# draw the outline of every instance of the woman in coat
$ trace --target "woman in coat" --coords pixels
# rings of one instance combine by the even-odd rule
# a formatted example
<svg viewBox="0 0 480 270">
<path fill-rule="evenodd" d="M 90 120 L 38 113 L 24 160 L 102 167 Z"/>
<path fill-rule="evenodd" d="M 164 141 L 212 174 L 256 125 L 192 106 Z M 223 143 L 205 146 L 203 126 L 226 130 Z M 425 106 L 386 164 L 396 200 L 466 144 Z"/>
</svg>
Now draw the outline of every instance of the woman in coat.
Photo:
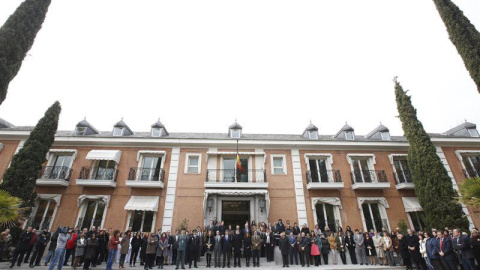
<svg viewBox="0 0 480 270">
<path fill-rule="evenodd" d="M 407 270 L 409 270 L 413 269 L 410 257 L 410 254 L 408 249 L 408 245 L 406 241 L 403 237 L 403 235 L 399 233 L 397 235 L 399 242 L 399 247 L 398 245 L 399 252 L 403 261 L 404 265 L 405 265 Z"/>
<path fill-rule="evenodd" d="M 135 268 L 135 266 L 137 257 L 142 244 L 141 232 L 137 232 L 135 237 L 132 238 L 131 242 L 132 250 L 129 261 L 130 267 L 132 267 L 132 263 Z"/>
<path fill-rule="evenodd" d="M 375 246 L 373 242 L 373 240 L 369 233 L 368 232 L 364 234 L 365 244 L 365 249 L 366 255 L 369 261 L 370 266 L 371 265 L 375 265 L 376 263 L 375 259 L 376 255 L 376 251 Z"/>
<path fill-rule="evenodd" d="M 77 266 L 81 259 L 84 255 L 86 245 L 86 241 L 85 236 L 86 235 L 82 234 L 79 239 L 77 239 L 75 251 L 75 257 L 73 265 L 73 269 L 76 270 Z"/>
<path fill-rule="evenodd" d="M 380 236 L 376 230 L 375 229 L 374 235 L 372 238 L 374 246 L 375 246 L 376 253 L 379 260 L 380 265 L 387 265 L 386 259 L 385 257 L 384 242 L 383 237 Z"/>
<path fill-rule="evenodd" d="M 384 242 L 383 248 L 385 252 L 387 263 L 388 261 L 388 265 L 393 266 L 397 266 L 396 265 L 393 254 L 393 241 L 390 236 L 387 232 L 385 232 L 383 238 L 383 244 Z M 385 264 L 386 265 L 387 267 L 387 264 Z"/>
<path fill-rule="evenodd" d="M 333 264 L 336 265 L 337 263 L 337 253 L 338 249 L 336 239 L 333 233 L 333 232 L 330 231 L 328 237 L 328 239 L 330 250 L 332 254 L 333 260 Z"/>
<path fill-rule="evenodd" d="M 352 264 L 356 265 L 357 263 L 356 255 L 355 250 L 355 242 L 351 230 L 349 230 L 349 226 L 347 226 L 346 234 L 345 239 L 345 246 L 347 247 L 350 257 Z"/>
<path fill-rule="evenodd" d="M 478 265 L 480 265 L 480 233 L 475 229 L 473 229 L 472 232 L 471 240 L 471 244 L 473 252 L 473 254 Z"/>
<path fill-rule="evenodd" d="M 320 251 L 323 257 L 323 258 L 325 265 L 328 265 L 328 256 L 330 251 L 330 247 L 328 239 L 326 238 L 324 234 L 321 234 L 321 249 Z"/>
<path fill-rule="evenodd" d="M 321 240 L 319 244 L 318 241 L 318 239 L 320 239 L 319 235 L 315 234 L 315 232 L 312 232 L 312 236 L 310 240 L 311 246 L 310 254 L 314 259 L 314 264 L 315 266 L 319 266 L 321 264 L 320 255 Z"/>
<path fill-rule="evenodd" d="M 146 251 L 148 244 L 149 233 L 144 233 L 142 240 L 141 246 L 140 257 L 141 261 L 141 265 L 145 265 L 146 263 Z"/>
<path fill-rule="evenodd" d="M 95 233 L 93 233 L 90 238 L 87 239 L 87 243 L 85 248 L 85 252 L 84 263 L 83 269 L 88 270 L 92 261 L 93 261 L 93 267 L 96 267 L 96 255 L 98 244 L 98 240 Z"/>
<path fill-rule="evenodd" d="M 169 242 L 169 240 L 165 232 L 163 232 L 160 237 L 159 241 L 158 242 L 156 253 L 157 261 L 158 259 L 159 263 L 158 269 L 163 269 L 164 262 L 164 258 L 167 254 L 167 250 Z"/>
<path fill-rule="evenodd" d="M 158 244 L 158 239 L 154 232 L 153 232 L 148 236 L 146 249 L 145 254 L 146 252 L 146 257 L 144 269 L 152 269 L 154 264 L 157 246 Z"/>
<path fill-rule="evenodd" d="M 244 256 L 246 260 L 246 267 L 249 267 L 250 263 L 250 259 L 252 255 L 252 243 L 250 233 L 246 232 L 248 233 L 245 233 L 243 241 L 244 243 Z"/>
<path fill-rule="evenodd" d="M 128 253 L 130 244 L 131 232 L 129 231 L 127 231 L 120 241 L 120 253 L 119 268 L 125 268 L 124 265 L 126 257 Z"/>
<path fill-rule="evenodd" d="M 208 232 L 205 238 L 204 242 L 206 257 L 207 267 L 211 267 L 212 254 L 213 254 L 215 246 L 215 240 L 213 234 L 211 230 L 208 230 Z"/>
</svg>

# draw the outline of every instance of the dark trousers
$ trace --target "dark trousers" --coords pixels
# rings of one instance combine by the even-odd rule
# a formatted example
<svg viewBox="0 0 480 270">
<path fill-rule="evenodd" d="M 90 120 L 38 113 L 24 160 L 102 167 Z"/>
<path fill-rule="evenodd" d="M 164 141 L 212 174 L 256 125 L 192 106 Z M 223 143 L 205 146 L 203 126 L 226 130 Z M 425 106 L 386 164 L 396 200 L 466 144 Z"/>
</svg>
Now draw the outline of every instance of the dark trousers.
<svg viewBox="0 0 480 270">
<path fill-rule="evenodd" d="M 293 265 L 293 259 L 295 259 L 295 264 L 298 265 L 298 252 L 296 248 L 291 248 L 289 253 L 290 261 L 290 265 Z"/>
<path fill-rule="evenodd" d="M 324 262 L 327 266 L 328 262 L 328 253 L 325 254 L 325 253 L 322 254 L 324 261 Z"/>
<path fill-rule="evenodd" d="M 150 267 L 153 267 L 154 265 L 155 256 L 156 254 L 154 253 L 152 254 L 146 254 L 145 257 L 146 257 L 145 260 L 144 269 L 146 269 Z"/>
<path fill-rule="evenodd" d="M 345 250 L 341 250 L 340 248 L 339 252 L 342 262 L 345 266 L 346 263 L 346 257 Z"/>
<path fill-rule="evenodd" d="M 445 269 L 442 264 L 440 259 L 430 259 L 431 263 L 433 266 L 435 270 L 448 270 L 448 268 Z"/>
<path fill-rule="evenodd" d="M 230 264 L 231 256 L 231 252 L 229 251 L 224 251 L 222 252 L 223 258 L 223 267 L 228 266 L 229 268 Z"/>
<path fill-rule="evenodd" d="M 300 264 L 303 266 L 305 265 L 305 252 L 302 250 L 299 251 Z"/>
<path fill-rule="evenodd" d="M 138 256 L 139 248 L 135 248 L 134 250 L 133 248 L 130 256 L 129 263 L 131 265 L 136 263 L 136 260 Z"/>
<path fill-rule="evenodd" d="M 92 260 L 90 259 L 84 259 L 84 262 L 83 269 L 88 270 L 90 266 Z"/>
<path fill-rule="evenodd" d="M 69 261 L 70 256 L 72 256 L 72 264 L 73 266 L 73 262 L 75 257 L 74 255 L 75 249 L 68 249 L 67 248 L 64 262 L 64 266 L 68 264 L 68 259 Z"/>
<path fill-rule="evenodd" d="M 288 255 L 289 254 L 283 254 L 282 252 L 282 258 L 283 266 L 287 266 L 287 268 L 289 264 Z"/>
<path fill-rule="evenodd" d="M 34 248 L 34 245 L 31 245 L 26 252 L 25 259 L 24 258 L 24 263 L 28 263 L 29 262 L 29 258 Z"/>
<path fill-rule="evenodd" d="M 163 268 L 164 262 L 164 256 L 157 256 L 157 260 L 159 263 L 160 268 L 164 269 Z"/>
<path fill-rule="evenodd" d="M 355 248 L 350 248 L 348 249 L 349 251 L 350 256 L 352 263 L 353 264 L 357 264 L 356 254 L 355 252 Z"/>
<path fill-rule="evenodd" d="M 105 261 L 105 257 L 106 251 L 103 247 L 101 247 L 97 249 L 97 253 L 96 256 L 97 260 L 96 261 L 97 265 L 101 265 L 101 263 Z"/>
<path fill-rule="evenodd" d="M 246 265 L 248 268 L 250 264 L 250 260 L 251 256 L 247 255 L 245 257 L 246 261 Z"/>
<path fill-rule="evenodd" d="M 176 263 L 177 253 L 177 249 L 173 249 L 172 252 L 172 265 L 175 265 Z"/>
<path fill-rule="evenodd" d="M 185 251 L 183 250 L 177 250 L 176 263 L 176 268 L 178 268 L 181 262 L 181 266 L 183 270 L 184 269 L 185 259 Z"/>
<path fill-rule="evenodd" d="M 212 256 L 211 252 L 207 253 L 206 252 L 206 257 L 207 267 L 210 267 L 211 265 Z"/>
<path fill-rule="evenodd" d="M 259 266 L 260 250 L 256 249 L 258 250 L 254 250 L 252 251 L 253 259 L 253 265 L 255 266 Z"/>
<path fill-rule="evenodd" d="M 13 264 L 17 263 L 17 266 L 20 266 L 24 258 L 26 251 L 27 250 L 21 250 L 19 251 L 15 250 L 11 261 L 11 265 L 15 265 Z"/>
<path fill-rule="evenodd" d="M 455 266 L 455 262 L 452 260 L 444 260 L 442 257 L 441 260 L 440 259 L 442 265 L 444 269 L 449 270 L 447 269 L 451 270 L 455 270 L 459 269 Z"/>
<path fill-rule="evenodd" d="M 34 251 L 30 260 L 30 265 L 40 265 L 40 262 L 44 252 L 45 248 L 45 246 L 37 246 Z"/>
<path fill-rule="evenodd" d="M 189 256 L 189 267 L 193 266 L 192 265 L 192 261 L 194 265 L 194 267 L 197 267 L 198 257 L 199 257 L 198 255 L 200 254 L 196 253 L 190 253 Z"/>
<path fill-rule="evenodd" d="M 307 249 L 304 253 L 305 258 L 305 262 L 308 268 L 310 265 L 310 251 L 307 251 Z"/>
<path fill-rule="evenodd" d="M 314 257 L 314 262 L 315 264 L 313 265 L 317 266 L 321 265 L 321 262 L 320 255 L 316 256 L 312 256 Z"/>
<path fill-rule="evenodd" d="M 238 264 L 239 267 L 241 267 L 241 261 L 240 263 L 241 255 L 241 251 L 235 251 L 234 254 L 234 266 L 235 268 Z"/>
<path fill-rule="evenodd" d="M 124 265 L 124 264 L 126 257 L 127 254 L 121 254 L 120 257 L 119 262 L 119 266 L 123 267 Z"/>
<path fill-rule="evenodd" d="M 269 244 L 265 244 L 265 253 L 267 260 L 267 262 L 273 261 L 273 247 L 271 243 Z"/>
</svg>

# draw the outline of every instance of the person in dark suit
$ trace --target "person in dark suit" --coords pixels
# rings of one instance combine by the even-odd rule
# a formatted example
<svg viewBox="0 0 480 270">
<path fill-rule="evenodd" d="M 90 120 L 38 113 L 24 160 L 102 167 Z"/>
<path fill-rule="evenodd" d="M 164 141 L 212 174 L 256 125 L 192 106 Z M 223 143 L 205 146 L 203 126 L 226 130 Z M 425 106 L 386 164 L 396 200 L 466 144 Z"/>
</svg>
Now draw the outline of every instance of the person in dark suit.
<svg viewBox="0 0 480 270">
<path fill-rule="evenodd" d="M 347 230 L 346 232 L 345 241 L 345 245 L 349 251 L 350 257 L 352 264 L 357 264 L 357 260 L 355 251 L 355 247 L 356 247 L 353 235 L 351 230 Z"/>
<path fill-rule="evenodd" d="M 421 262 L 422 258 L 419 249 L 419 239 L 417 235 L 415 235 L 411 229 L 407 229 L 407 234 L 405 237 L 406 242 L 407 242 L 409 252 L 412 263 L 415 264 L 416 268 L 421 269 L 423 268 Z"/>
<path fill-rule="evenodd" d="M 440 262 L 443 268 L 449 270 L 457 270 L 457 269 L 454 262 L 455 261 L 455 257 L 453 251 L 452 245 L 452 241 L 448 238 L 443 236 L 445 235 L 444 234 L 441 230 L 437 232 L 438 238 L 436 242 L 435 252 L 440 256 Z"/>
<path fill-rule="evenodd" d="M 299 248 L 299 253 L 300 261 L 303 268 L 305 265 L 306 264 L 308 268 L 310 264 L 310 248 L 309 250 L 310 245 L 310 241 L 308 237 L 306 236 L 304 232 L 301 233 L 301 238 Z"/>
<path fill-rule="evenodd" d="M 14 253 L 11 262 L 10 268 L 12 268 L 15 264 L 16 262 L 18 267 L 20 267 L 26 253 L 29 247 L 29 243 L 33 238 L 32 227 L 28 227 L 20 236 L 18 243 L 14 251 Z"/>
<path fill-rule="evenodd" d="M 285 236 L 285 232 L 282 232 L 280 235 L 279 244 L 279 248 L 281 252 L 282 257 L 283 267 L 289 267 L 288 254 L 289 256 L 290 250 L 290 246 L 291 248 L 289 241 Z"/>
<path fill-rule="evenodd" d="M 281 234 L 281 233 L 285 231 L 285 227 L 283 223 L 282 219 L 279 219 L 276 226 L 276 232 Z"/>
<path fill-rule="evenodd" d="M 181 264 L 182 269 L 185 269 L 184 265 L 185 263 L 185 257 L 187 242 L 187 237 L 184 230 L 183 229 L 181 235 L 178 236 L 176 241 L 177 245 L 176 267 L 175 269 L 178 269 L 181 262 Z"/>
<path fill-rule="evenodd" d="M 214 252 L 215 248 L 215 239 L 213 235 L 212 231 L 209 230 L 207 235 L 205 238 L 205 247 L 206 255 L 207 267 L 211 268 L 212 253 Z"/>
<path fill-rule="evenodd" d="M 171 240 L 172 246 L 172 265 L 176 265 L 177 252 L 178 246 L 178 241 L 180 236 L 180 232 L 177 230 L 174 235 L 173 235 Z"/>
<path fill-rule="evenodd" d="M 301 231 L 297 223 L 295 221 L 294 224 L 292 228 L 293 235 L 297 236 L 297 235 L 301 233 Z"/>
<path fill-rule="evenodd" d="M 251 242 L 252 242 L 253 263 L 253 267 L 257 266 L 258 268 L 259 266 L 259 260 L 262 243 L 263 240 L 262 239 L 258 231 L 254 231 Z"/>
<path fill-rule="evenodd" d="M 250 233 L 249 234 L 248 232 L 244 234 L 243 241 L 243 246 L 244 244 L 243 250 L 244 256 L 246 260 L 246 265 L 248 268 L 250 264 L 250 260 L 252 253 L 252 243 Z"/>
<path fill-rule="evenodd" d="M 241 234 L 240 233 L 240 229 L 236 229 L 235 234 L 233 238 L 233 242 L 234 258 L 234 267 L 241 267 L 241 258 L 243 246 L 243 238 Z"/>
<path fill-rule="evenodd" d="M 194 264 L 194 268 L 198 268 L 197 265 L 200 248 L 200 240 L 199 238 L 196 230 L 193 230 L 189 242 L 189 267 L 190 269 L 192 265 L 192 261 Z"/>
<path fill-rule="evenodd" d="M 305 233 L 305 235 L 310 233 L 310 231 L 308 227 L 307 228 L 307 224 L 304 224 L 302 227 L 301 232 L 304 233 Z"/>
<path fill-rule="evenodd" d="M 471 247 L 470 238 L 466 235 L 462 235 L 460 229 L 454 229 L 453 232 L 454 239 L 455 239 L 453 243 L 454 247 L 458 250 L 458 254 L 460 262 L 463 266 L 463 270 L 472 270 L 476 269 L 475 266 L 474 257 L 473 252 Z"/>
<path fill-rule="evenodd" d="M 221 221 L 219 225 L 217 225 L 217 230 L 221 233 L 219 234 L 223 236 L 225 231 L 224 221 Z"/>
<path fill-rule="evenodd" d="M 225 232 L 225 234 L 222 238 L 222 247 L 223 263 L 223 267 L 224 269 L 226 265 L 229 269 L 230 268 L 231 252 L 232 246 L 231 241 L 232 243 L 232 239 L 230 235 L 229 236 L 229 232 L 228 228 Z"/>
<path fill-rule="evenodd" d="M 274 246 L 275 248 L 274 240 L 275 240 L 273 232 L 269 229 L 267 229 L 267 231 L 264 237 L 263 241 L 265 249 L 265 253 L 267 261 L 268 262 L 270 262 L 274 260 L 273 256 Z"/>
<path fill-rule="evenodd" d="M 214 244 L 214 254 L 215 268 L 219 267 L 221 266 L 220 261 L 221 263 L 222 245 L 222 237 L 219 230 L 217 230 L 214 239 L 215 243 Z"/>
<path fill-rule="evenodd" d="M 41 258 L 42 257 L 46 246 L 50 237 L 50 232 L 49 234 L 48 229 L 46 229 L 40 233 L 37 237 L 37 239 L 34 247 L 34 251 L 30 260 L 30 267 L 39 266 L 40 266 L 40 262 Z"/>
</svg>

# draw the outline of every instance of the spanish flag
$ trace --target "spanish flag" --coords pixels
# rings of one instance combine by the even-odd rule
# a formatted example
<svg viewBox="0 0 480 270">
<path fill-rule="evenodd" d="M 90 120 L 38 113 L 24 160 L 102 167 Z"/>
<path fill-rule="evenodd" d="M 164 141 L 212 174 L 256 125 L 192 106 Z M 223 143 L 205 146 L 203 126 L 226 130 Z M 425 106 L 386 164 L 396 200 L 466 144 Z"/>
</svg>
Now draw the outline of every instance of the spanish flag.
<svg viewBox="0 0 480 270">
<path fill-rule="evenodd" d="M 243 172 L 243 167 L 242 167 L 239 154 L 237 152 L 237 156 L 236 167 L 239 172 Z"/>
</svg>

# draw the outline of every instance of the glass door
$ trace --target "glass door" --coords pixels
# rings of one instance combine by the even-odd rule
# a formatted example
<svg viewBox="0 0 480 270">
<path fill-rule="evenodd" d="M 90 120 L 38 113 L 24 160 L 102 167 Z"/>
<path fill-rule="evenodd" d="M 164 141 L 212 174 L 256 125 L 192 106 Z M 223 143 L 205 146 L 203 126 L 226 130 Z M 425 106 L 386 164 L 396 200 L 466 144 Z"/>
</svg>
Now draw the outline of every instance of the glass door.
<svg viewBox="0 0 480 270">
<path fill-rule="evenodd" d="M 69 167 L 71 163 L 72 157 L 71 155 L 57 155 L 55 161 L 52 166 L 50 174 L 48 178 L 49 179 L 65 179 L 68 177 Z"/>
<path fill-rule="evenodd" d="M 362 206 L 367 231 L 373 229 L 378 231 L 382 231 L 381 230 L 383 226 L 383 222 L 378 204 L 379 203 L 364 203 Z"/>
<path fill-rule="evenodd" d="M 162 163 L 161 157 L 145 156 L 143 159 L 143 165 L 141 169 L 140 180 L 155 181 L 159 181 L 161 161 Z"/>
<path fill-rule="evenodd" d="M 310 159 L 309 162 L 312 182 L 329 182 L 329 180 L 327 168 L 326 163 L 326 159 Z"/>
<path fill-rule="evenodd" d="M 105 209 L 105 202 L 100 200 L 97 200 L 93 201 L 87 201 L 85 211 L 83 217 L 79 220 L 79 224 L 81 224 L 81 228 L 91 228 L 89 227 L 94 226 L 98 227 L 101 226 Z"/>
</svg>

